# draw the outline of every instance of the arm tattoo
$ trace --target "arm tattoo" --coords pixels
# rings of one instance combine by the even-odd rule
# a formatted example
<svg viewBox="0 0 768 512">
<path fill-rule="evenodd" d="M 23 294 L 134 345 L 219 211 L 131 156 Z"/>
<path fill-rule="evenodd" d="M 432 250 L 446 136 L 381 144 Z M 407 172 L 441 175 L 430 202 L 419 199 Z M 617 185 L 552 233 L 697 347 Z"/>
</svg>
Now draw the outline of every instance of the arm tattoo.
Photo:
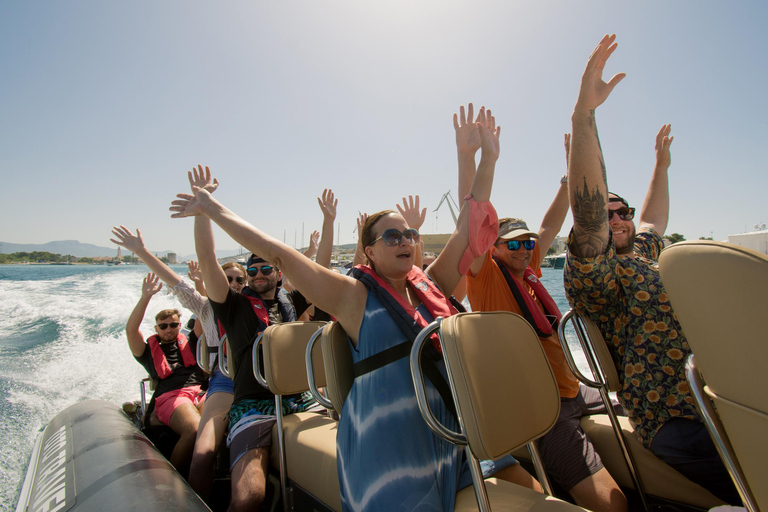
<svg viewBox="0 0 768 512">
<path fill-rule="evenodd" d="M 576 186 L 572 208 L 574 220 L 574 227 L 575 251 L 579 257 L 593 257 L 603 253 L 608 240 L 607 217 L 607 208 L 605 197 L 598 186 L 590 193 L 585 176 L 583 187 Z"/>
</svg>

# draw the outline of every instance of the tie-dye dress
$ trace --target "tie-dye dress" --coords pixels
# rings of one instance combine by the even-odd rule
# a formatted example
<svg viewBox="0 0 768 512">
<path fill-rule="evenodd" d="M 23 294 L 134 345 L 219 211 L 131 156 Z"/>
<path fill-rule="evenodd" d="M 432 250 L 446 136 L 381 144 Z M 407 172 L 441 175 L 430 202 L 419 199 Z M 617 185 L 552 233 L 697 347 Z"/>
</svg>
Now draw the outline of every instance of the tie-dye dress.
<svg viewBox="0 0 768 512">
<path fill-rule="evenodd" d="M 343 511 L 406 511 L 421 510 L 452 511 L 461 474 L 466 467 L 456 447 L 433 434 L 420 415 L 410 372 L 409 358 L 405 357 L 355 379 L 342 411 L 337 436 L 337 462 Z M 351 347 L 355 363 L 407 340 L 379 301 L 369 292 L 357 348 Z M 457 429 L 455 420 L 444 406 L 439 394 L 427 379 L 427 392 L 433 412 L 439 421 L 453 430 Z M 422 305 L 418 311 L 429 323 L 433 318 Z M 442 361 L 438 367 L 445 374 Z"/>
</svg>

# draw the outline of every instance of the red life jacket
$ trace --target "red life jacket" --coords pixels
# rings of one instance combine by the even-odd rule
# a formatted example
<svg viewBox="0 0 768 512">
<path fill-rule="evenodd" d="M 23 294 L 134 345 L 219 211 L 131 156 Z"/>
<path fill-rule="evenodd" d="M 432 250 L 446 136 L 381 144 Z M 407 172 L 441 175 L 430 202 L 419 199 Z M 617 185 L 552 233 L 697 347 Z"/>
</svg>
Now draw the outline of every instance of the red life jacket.
<svg viewBox="0 0 768 512">
<path fill-rule="evenodd" d="M 411 270 L 406 277 L 408 283 L 416 293 L 422 303 L 434 318 L 442 317 L 446 318 L 458 312 L 446 297 L 420 268 L 413 266 Z M 378 286 L 382 288 L 401 306 L 405 313 L 422 328 L 426 327 L 428 323 L 415 308 L 374 271 L 370 267 L 358 264 L 355 268 L 374 279 Z M 433 334 L 432 339 L 436 349 L 440 350 L 439 342 Z"/>
<path fill-rule="evenodd" d="M 526 268 L 523 278 L 532 289 L 544 308 L 544 312 L 539 308 L 534 299 L 519 279 L 510 273 L 503 263 L 494 258 L 494 260 L 500 269 L 524 317 L 536 331 L 540 337 L 551 337 L 555 328 L 561 319 L 562 315 L 557 305 L 530 266 Z"/>
<path fill-rule="evenodd" d="M 147 342 L 150 348 L 154 366 L 159 379 L 164 379 L 170 376 L 173 372 L 161 347 L 158 335 L 156 334 L 148 338 Z M 184 367 L 197 365 L 195 357 L 184 334 L 179 333 L 176 343 L 181 354 Z"/>
</svg>

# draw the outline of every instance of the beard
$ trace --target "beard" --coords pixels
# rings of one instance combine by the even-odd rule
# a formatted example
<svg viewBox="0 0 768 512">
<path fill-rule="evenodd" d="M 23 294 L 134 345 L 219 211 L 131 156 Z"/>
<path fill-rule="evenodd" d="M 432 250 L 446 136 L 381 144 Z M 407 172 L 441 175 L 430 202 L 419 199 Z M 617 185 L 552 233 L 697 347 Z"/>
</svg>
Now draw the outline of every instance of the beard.
<svg viewBox="0 0 768 512">
<path fill-rule="evenodd" d="M 633 254 L 634 250 L 634 245 L 636 236 L 636 232 L 634 224 L 632 224 L 631 229 L 627 238 L 626 243 L 618 244 L 614 238 L 616 254 L 621 256 Z"/>
</svg>

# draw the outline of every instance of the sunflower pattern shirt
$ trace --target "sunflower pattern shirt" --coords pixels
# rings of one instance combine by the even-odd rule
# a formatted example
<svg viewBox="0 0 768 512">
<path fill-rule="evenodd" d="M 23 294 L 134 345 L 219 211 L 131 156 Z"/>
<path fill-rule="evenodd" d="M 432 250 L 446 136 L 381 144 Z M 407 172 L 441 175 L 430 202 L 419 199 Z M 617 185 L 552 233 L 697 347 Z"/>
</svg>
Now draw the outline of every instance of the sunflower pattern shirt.
<svg viewBox="0 0 768 512">
<path fill-rule="evenodd" d="M 605 254 L 590 258 L 580 258 L 572 255 L 573 232 L 569 235 L 567 260 L 564 275 L 565 291 L 572 309 L 596 322 L 608 345 L 623 385 L 616 396 L 628 412 L 636 433 L 645 446 L 649 447 L 656 432 L 670 418 L 677 417 L 699 419 L 685 376 L 685 360 L 691 351 L 671 306 L 659 275 L 658 258 L 663 246 L 662 238 L 651 229 L 638 231 L 634 247 L 635 259 L 617 257 L 611 235 Z"/>
</svg>

